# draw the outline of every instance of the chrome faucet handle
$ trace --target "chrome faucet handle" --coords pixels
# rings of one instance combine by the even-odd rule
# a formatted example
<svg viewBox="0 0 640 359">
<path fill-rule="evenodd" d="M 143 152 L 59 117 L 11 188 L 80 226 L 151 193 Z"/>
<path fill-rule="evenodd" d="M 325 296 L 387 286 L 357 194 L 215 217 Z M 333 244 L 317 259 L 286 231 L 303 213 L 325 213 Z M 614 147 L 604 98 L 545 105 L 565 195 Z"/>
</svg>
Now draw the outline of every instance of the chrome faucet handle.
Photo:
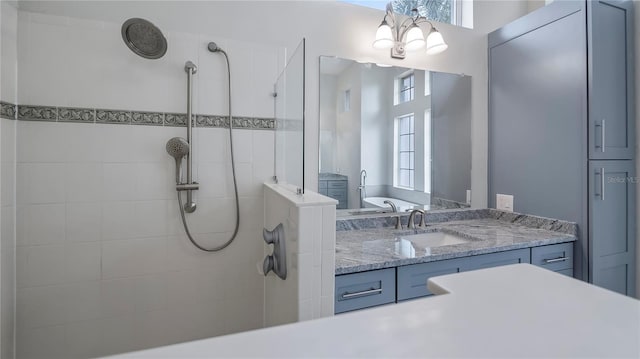
<svg viewBox="0 0 640 359">
<path fill-rule="evenodd" d="M 425 216 L 426 218 L 426 213 L 423 211 L 422 210 L 421 216 L 421 220 L 419 226 L 422 228 L 426 228 L 426 221 Z"/>
<path fill-rule="evenodd" d="M 396 216 L 396 222 L 395 229 L 401 229 L 399 230 L 403 229 L 402 222 L 401 223 L 401 218 L 398 214 L 398 216 Z"/>
</svg>

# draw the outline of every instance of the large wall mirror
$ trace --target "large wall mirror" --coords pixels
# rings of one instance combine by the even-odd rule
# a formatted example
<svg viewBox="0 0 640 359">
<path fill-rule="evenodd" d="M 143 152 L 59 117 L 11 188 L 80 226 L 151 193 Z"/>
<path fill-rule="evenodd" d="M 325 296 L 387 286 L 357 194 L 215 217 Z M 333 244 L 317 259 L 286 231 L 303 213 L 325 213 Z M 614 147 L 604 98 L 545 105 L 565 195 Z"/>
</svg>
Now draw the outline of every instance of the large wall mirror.
<svg viewBox="0 0 640 359">
<path fill-rule="evenodd" d="M 320 61 L 319 193 L 338 199 L 338 215 L 349 215 L 391 212 L 394 206 L 398 212 L 416 208 L 431 210 L 466 207 L 470 206 L 471 172 L 471 80 L 469 76 L 397 67 L 389 67 L 333 57 L 321 56 Z"/>
</svg>

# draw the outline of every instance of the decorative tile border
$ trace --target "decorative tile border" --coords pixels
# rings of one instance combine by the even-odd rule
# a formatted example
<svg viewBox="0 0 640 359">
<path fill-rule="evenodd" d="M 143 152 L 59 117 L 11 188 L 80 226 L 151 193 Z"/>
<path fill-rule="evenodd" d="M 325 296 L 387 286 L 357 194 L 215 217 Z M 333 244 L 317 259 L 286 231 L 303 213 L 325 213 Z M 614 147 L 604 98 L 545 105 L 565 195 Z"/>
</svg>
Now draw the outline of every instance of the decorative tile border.
<svg viewBox="0 0 640 359">
<path fill-rule="evenodd" d="M 73 108 L 58 108 L 58 122 L 87 122 L 91 123 L 95 122 L 95 109 Z"/>
<path fill-rule="evenodd" d="M 17 111 L 16 109 L 17 105 L 9 103 L 0 101 L 0 118 L 10 119 L 11 120 L 15 120 Z"/>
<path fill-rule="evenodd" d="M 58 112 L 56 107 L 42 106 L 24 106 L 18 105 L 18 120 L 43 121 L 57 121 Z"/>
<path fill-rule="evenodd" d="M 187 119 L 186 113 L 171 113 L 140 111 L 63 107 L 24 105 L 16 105 L 0 101 L 1 108 L 0 117 L 4 118 L 28 121 L 67 122 L 80 123 L 98 123 L 111 124 L 185 127 Z M 233 127 L 240 129 L 252 129 L 275 130 L 277 126 L 274 118 L 262 118 L 233 116 Z M 196 127 L 229 128 L 229 117 L 221 115 L 194 114 Z"/>
</svg>

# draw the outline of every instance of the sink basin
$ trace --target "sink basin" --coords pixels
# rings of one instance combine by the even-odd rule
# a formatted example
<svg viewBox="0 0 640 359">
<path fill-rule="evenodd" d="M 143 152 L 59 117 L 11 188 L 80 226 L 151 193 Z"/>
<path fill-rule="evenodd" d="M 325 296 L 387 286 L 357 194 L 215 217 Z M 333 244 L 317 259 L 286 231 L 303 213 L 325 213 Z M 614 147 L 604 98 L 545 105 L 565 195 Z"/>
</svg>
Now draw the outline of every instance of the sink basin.
<svg viewBox="0 0 640 359">
<path fill-rule="evenodd" d="M 406 241 L 410 242 L 414 246 L 424 248 L 438 247 L 443 246 L 460 244 L 469 242 L 469 240 L 449 233 L 441 232 L 430 232 L 428 233 L 423 233 L 411 235 L 406 235 L 399 238 L 402 241 Z"/>
<path fill-rule="evenodd" d="M 431 254 L 433 248 L 459 244 L 470 242 L 471 240 L 453 234 L 437 231 L 439 232 L 432 232 L 397 236 L 394 248 L 396 254 L 405 258 L 412 258 L 429 255 Z"/>
</svg>

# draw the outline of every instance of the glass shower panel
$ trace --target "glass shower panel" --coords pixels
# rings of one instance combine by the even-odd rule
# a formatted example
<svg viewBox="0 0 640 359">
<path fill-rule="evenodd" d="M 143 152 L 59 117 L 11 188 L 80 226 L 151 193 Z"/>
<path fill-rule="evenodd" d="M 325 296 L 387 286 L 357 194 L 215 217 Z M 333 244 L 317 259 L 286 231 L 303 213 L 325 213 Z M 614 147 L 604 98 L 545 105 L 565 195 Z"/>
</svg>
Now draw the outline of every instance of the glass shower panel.
<svg viewBox="0 0 640 359">
<path fill-rule="evenodd" d="M 277 127 L 275 135 L 275 173 L 276 179 L 279 183 L 288 185 L 292 190 L 302 193 L 304 189 L 304 124 L 305 46 L 304 38 L 294 51 L 286 64 L 285 68 L 278 78 L 275 84 L 275 101 L 274 108 Z"/>
</svg>

